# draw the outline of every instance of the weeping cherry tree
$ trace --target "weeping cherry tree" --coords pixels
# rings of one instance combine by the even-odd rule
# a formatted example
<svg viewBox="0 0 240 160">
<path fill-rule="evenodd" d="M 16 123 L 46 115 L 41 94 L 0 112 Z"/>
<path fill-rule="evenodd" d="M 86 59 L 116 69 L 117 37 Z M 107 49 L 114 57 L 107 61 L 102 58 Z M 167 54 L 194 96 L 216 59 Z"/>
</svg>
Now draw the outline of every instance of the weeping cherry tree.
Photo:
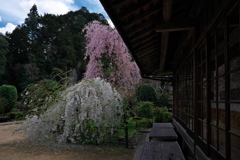
<svg viewBox="0 0 240 160">
<path fill-rule="evenodd" d="M 134 89 L 136 84 L 138 84 L 140 77 L 139 69 L 135 62 L 130 55 L 128 50 L 126 46 L 118 33 L 116 29 L 114 29 L 109 26 L 101 24 L 97 21 L 92 21 L 85 26 L 83 32 L 86 32 L 85 36 L 87 41 L 86 48 L 85 59 L 89 58 L 89 62 L 85 74 L 85 78 L 90 79 L 100 77 L 107 80 L 113 87 L 125 92 Z"/>
<path fill-rule="evenodd" d="M 50 141 L 78 143 L 84 144 L 85 143 L 101 143 L 103 140 L 105 135 L 113 135 L 116 130 L 121 124 L 123 113 L 122 99 L 120 95 L 116 90 L 111 87 L 109 83 L 99 78 L 95 78 L 90 80 L 84 80 L 77 84 L 68 88 L 63 92 L 61 93 L 61 97 L 57 103 L 48 108 L 48 109 L 45 113 L 38 116 L 36 115 L 27 118 L 27 119 L 19 129 L 19 131 L 24 131 L 29 138 L 38 139 L 42 141 Z"/>
</svg>

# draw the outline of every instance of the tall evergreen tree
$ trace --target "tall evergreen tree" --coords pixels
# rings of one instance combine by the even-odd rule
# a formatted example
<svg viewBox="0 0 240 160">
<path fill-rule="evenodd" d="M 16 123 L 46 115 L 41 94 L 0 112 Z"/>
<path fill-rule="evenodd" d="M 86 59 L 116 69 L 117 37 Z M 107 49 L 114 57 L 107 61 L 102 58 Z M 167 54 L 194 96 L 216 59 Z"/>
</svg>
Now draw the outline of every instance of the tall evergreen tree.
<svg viewBox="0 0 240 160">
<path fill-rule="evenodd" d="M 38 41 L 40 26 L 39 22 L 40 18 L 40 14 L 39 16 L 37 6 L 35 3 L 30 10 L 30 11 L 27 16 L 23 25 L 25 27 L 28 34 L 28 36 L 30 39 L 30 43 L 28 47 L 29 52 L 30 54 L 30 58 L 29 56 L 30 63 L 35 63 L 37 54 L 41 54 L 42 50 L 41 49 L 41 45 L 36 41 Z"/>
<path fill-rule="evenodd" d="M 29 62 L 30 55 L 29 54 L 29 46 L 30 46 L 29 42 L 29 38 L 25 27 L 23 27 L 17 26 L 9 36 L 8 34 L 8 40 L 10 45 L 9 46 L 10 52 L 9 56 L 10 56 L 9 62 L 12 64 L 17 64 L 17 63 L 21 64 L 25 64 Z"/>
<path fill-rule="evenodd" d="M 39 22 L 40 16 L 39 16 L 36 4 L 34 4 L 30 10 L 29 14 L 28 12 L 28 16 L 25 20 L 25 23 L 24 23 L 27 29 L 29 36 L 29 38 L 33 41 L 38 37 L 39 29 Z"/>
<path fill-rule="evenodd" d="M 2 79 L 2 75 L 5 73 L 6 67 L 6 56 L 9 50 L 8 49 L 8 45 L 9 45 L 7 41 L 3 35 L 1 33 L 0 35 L 0 80 Z"/>
<path fill-rule="evenodd" d="M 10 51 L 7 57 L 8 66 L 7 67 L 8 73 L 4 80 L 10 84 L 14 85 L 18 88 L 19 92 L 28 84 L 34 82 L 47 78 L 51 78 L 52 68 L 58 68 L 64 71 L 74 69 L 77 71 L 77 81 L 82 78 L 86 68 L 87 60 L 84 60 L 85 47 L 86 43 L 82 30 L 86 24 L 94 20 L 99 20 L 103 25 L 108 23 L 102 14 L 94 13 L 90 13 L 85 6 L 77 11 L 71 11 L 64 15 L 44 14 L 43 16 L 38 14 L 38 10 L 36 5 L 33 5 L 23 24 L 18 26 L 12 33 L 7 34 L 7 38 L 9 43 L 9 49 Z"/>
<path fill-rule="evenodd" d="M 16 86 L 19 91 L 23 90 L 28 84 L 34 82 L 34 79 L 31 73 L 29 73 L 29 70 L 31 70 L 35 69 L 34 64 L 30 64 L 31 54 L 31 46 L 30 39 L 28 36 L 28 34 L 25 26 L 17 26 L 14 31 L 10 34 L 7 34 L 7 38 L 10 45 L 9 44 L 9 49 L 10 51 L 7 57 L 8 65 L 7 63 L 7 68 L 8 72 L 5 76 L 5 83 L 6 81 L 8 85 L 9 84 Z"/>
</svg>

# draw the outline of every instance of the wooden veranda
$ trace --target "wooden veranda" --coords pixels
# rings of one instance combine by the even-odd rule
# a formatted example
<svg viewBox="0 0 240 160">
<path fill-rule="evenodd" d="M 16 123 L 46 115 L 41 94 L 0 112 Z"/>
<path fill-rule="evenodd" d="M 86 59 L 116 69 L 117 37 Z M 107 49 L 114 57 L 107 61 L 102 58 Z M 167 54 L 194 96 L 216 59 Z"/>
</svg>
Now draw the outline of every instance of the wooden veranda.
<svg viewBox="0 0 240 160">
<path fill-rule="evenodd" d="M 173 81 L 174 93 L 174 119 L 173 123 L 182 139 L 181 144 L 183 150 L 187 150 L 197 159 L 214 159 L 219 160 L 223 159 L 234 160 L 240 159 L 240 35 L 240 0 L 100 0 L 112 21 L 122 37 L 139 67 L 143 78 L 158 79 L 160 80 L 170 76 Z"/>
</svg>

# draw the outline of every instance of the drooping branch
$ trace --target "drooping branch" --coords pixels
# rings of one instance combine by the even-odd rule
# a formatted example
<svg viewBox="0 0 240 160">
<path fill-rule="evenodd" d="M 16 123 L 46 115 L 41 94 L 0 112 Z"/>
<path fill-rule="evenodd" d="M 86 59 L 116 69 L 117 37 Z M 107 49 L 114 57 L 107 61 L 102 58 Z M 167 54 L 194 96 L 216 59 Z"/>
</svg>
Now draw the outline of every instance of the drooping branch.
<svg viewBox="0 0 240 160">
<path fill-rule="evenodd" d="M 99 21 L 94 21 L 85 26 L 84 32 L 86 32 L 85 36 L 87 40 L 85 58 L 89 58 L 89 61 L 85 75 L 85 78 L 90 79 L 94 78 L 99 77 L 106 79 L 112 86 L 118 89 L 122 89 L 125 91 L 133 89 L 138 82 L 139 82 L 140 76 L 139 70 L 136 64 L 132 59 L 126 46 L 118 33 L 116 29 L 112 29 L 110 26 L 102 25 Z"/>
</svg>

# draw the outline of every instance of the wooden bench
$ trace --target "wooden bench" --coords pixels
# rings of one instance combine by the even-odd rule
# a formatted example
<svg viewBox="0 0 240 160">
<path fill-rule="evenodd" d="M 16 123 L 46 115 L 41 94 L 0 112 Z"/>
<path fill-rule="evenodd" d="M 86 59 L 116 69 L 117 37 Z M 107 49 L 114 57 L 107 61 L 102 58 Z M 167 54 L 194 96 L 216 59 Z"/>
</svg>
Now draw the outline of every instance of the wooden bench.
<svg viewBox="0 0 240 160">
<path fill-rule="evenodd" d="M 153 128 L 159 128 L 157 127 L 164 128 L 173 128 L 175 127 L 171 124 L 173 123 L 153 123 Z"/>
<path fill-rule="evenodd" d="M 149 141 L 153 141 L 151 140 L 158 141 L 175 141 L 179 138 L 178 137 L 175 131 L 173 130 L 175 129 L 169 128 L 152 128 L 150 132 L 149 139 Z"/>
<path fill-rule="evenodd" d="M 184 156 L 178 143 L 176 142 L 145 142 L 144 146 L 143 147 L 141 155 L 140 160 L 185 160 Z"/>
<path fill-rule="evenodd" d="M 151 140 L 158 141 L 175 141 L 179 138 L 178 137 L 175 131 L 174 130 L 174 126 L 170 123 L 153 123 L 153 127 L 150 132 L 149 139 L 149 141 L 153 141 Z"/>
</svg>

